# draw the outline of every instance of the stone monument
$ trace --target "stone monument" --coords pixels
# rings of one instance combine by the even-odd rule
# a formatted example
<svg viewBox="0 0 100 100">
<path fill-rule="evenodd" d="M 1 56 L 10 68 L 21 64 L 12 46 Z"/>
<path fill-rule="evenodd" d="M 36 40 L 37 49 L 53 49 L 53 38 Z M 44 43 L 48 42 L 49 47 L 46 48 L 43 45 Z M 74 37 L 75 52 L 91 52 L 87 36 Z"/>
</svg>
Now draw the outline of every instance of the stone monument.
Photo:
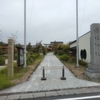
<svg viewBox="0 0 100 100">
<path fill-rule="evenodd" d="M 13 39 L 8 39 L 8 75 L 9 77 L 13 77 L 13 65 L 14 53 L 14 43 Z"/>
<path fill-rule="evenodd" d="M 90 44 L 90 48 L 91 62 L 88 66 L 88 67 L 85 72 L 86 75 L 91 78 L 100 78 L 100 24 L 96 23 L 94 24 L 92 24 L 91 27 Z"/>
</svg>

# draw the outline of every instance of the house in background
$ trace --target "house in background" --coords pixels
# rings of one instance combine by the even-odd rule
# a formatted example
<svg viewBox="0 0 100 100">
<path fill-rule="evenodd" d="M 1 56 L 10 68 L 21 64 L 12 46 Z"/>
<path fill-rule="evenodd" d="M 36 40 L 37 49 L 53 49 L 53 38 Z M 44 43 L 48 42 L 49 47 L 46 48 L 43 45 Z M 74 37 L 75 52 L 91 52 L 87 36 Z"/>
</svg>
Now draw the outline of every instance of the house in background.
<svg viewBox="0 0 100 100">
<path fill-rule="evenodd" d="M 50 42 L 50 43 L 51 46 L 56 45 L 60 45 L 64 43 L 61 41 L 53 41 L 55 42 Z"/>
<path fill-rule="evenodd" d="M 46 49 L 46 52 L 49 51 L 47 52 L 52 51 L 54 50 L 54 48 L 55 45 L 60 45 L 64 43 L 61 41 L 53 41 L 55 42 L 50 42 L 50 44 L 44 44 Z"/>
</svg>

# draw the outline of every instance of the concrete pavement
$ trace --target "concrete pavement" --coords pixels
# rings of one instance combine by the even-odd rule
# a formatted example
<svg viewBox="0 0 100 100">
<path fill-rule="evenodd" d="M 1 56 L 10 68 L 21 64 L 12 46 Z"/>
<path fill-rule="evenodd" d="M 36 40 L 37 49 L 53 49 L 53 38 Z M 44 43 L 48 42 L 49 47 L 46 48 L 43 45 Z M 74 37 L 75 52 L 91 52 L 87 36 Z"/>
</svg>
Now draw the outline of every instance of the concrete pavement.
<svg viewBox="0 0 100 100">
<path fill-rule="evenodd" d="M 34 92 L 20 92 L 14 93 L 0 94 L 0 100 L 20 100 L 18 99 L 22 100 L 34 98 L 50 97 L 53 96 L 51 97 L 56 96 L 66 96 L 64 95 L 68 96 L 80 94 L 84 94 L 95 93 L 100 93 L 100 87 L 85 87 L 87 88 L 82 88 L 70 89 L 66 89 L 58 90 L 48 91 Z"/>
<path fill-rule="evenodd" d="M 54 53 L 51 53 L 47 54 L 41 63 L 33 74 L 30 78 L 28 82 L 22 83 L 13 87 L 0 91 L 0 94 L 3 95 L 5 93 L 24 93 L 28 92 L 32 93 L 32 97 L 33 95 L 33 91 L 38 97 L 37 93 L 40 93 L 41 96 L 43 94 L 45 96 L 53 94 L 57 95 L 61 95 L 59 93 L 63 94 L 64 93 L 70 93 L 70 94 L 75 92 L 80 93 L 81 93 L 80 91 L 77 92 L 77 88 L 78 89 L 83 89 L 85 88 L 86 90 L 83 90 L 86 92 L 87 89 L 87 88 L 92 87 L 96 87 L 100 86 L 100 83 L 97 83 L 84 80 L 76 78 L 66 67 L 61 63 L 55 55 L 52 54 Z M 45 75 L 47 79 L 48 80 L 42 81 L 41 80 L 42 74 L 42 70 L 44 66 L 45 71 Z M 65 77 L 67 78 L 66 80 L 62 80 L 60 79 L 62 76 L 62 70 L 63 66 L 64 66 L 65 72 Z M 97 90 L 94 91 L 100 91 L 98 90 L 100 88 L 96 88 Z M 53 90 L 56 93 L 52 93 Z M 63 91 L 67 90 L 66 91 L 66 92 Z M 48 92 L 51 91 L 50 93 Z M 70 90 L 71 89 L 73 90 Z M 69 90 L 71 91 L 68 91 Z M 74 92 L 71 92 L 72 91 Z"/>
</svg>

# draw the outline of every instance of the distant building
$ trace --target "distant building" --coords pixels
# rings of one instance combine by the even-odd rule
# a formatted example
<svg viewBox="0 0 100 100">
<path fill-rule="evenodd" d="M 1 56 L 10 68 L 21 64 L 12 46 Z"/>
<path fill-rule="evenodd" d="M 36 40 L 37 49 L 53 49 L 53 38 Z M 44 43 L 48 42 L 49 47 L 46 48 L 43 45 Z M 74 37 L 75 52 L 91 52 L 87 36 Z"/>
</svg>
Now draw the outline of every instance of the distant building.
<svg viewBox="0 0 100 100">
<path fill-rule="evenodd" d="M 50 45 L 53 46 L 55 44 L 59 45 L 64 43 L 61 41 L 53 41 L 55 42 L 50 42 Z"/>
<path fill-rule="evenodd" d="M 47 43 L 44 44 L 46 48 L 46 51 L 53 51 L 54 45 L 60 45 L 64 43 L 61 41 L 53 41 L 55 42 L 50 42 L 50 44 L 45 44 Z"/>
</svg>

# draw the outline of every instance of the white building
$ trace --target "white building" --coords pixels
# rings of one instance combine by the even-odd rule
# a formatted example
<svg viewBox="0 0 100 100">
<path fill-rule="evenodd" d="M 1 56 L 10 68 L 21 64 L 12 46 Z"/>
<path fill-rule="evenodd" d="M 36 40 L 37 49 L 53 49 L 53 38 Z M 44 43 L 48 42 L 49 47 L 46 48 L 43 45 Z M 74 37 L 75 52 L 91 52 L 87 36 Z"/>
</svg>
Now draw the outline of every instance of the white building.
<svg viewBox="0 0 100 100">
<path fill-rule="evenodd" d="M 79 59 L 81 59 L 89 63 L 88 66 L 88 67 L 85 71 L 85 73 L 88 77 L 93 78 L 100 78 L 100 23 L 93 23 L 92 25 L 91 23 L 90 30 L 92 31 L 87 32 L 87 33 L 80 37 L 79 38 Z M 73 53 L 74 50 L 75 52 L 76 46 L 76 41 L 74 41 L 70 43 L 70 47 Z"/>
<path fill-rule="evenodd" d="M 90 31 L 80 37 L 79 38 L 79 59 L 83 60 L 89 63 L 91 62 L 90 59 L 91 61 L 90 56 Z M 76 40 L 70 43 L 70 47 L 72 51 L 72 53 L 73 51 L 75 56 L 76 52 L 76 47 L 77 43 L 76 45 Z"/>
</svg>

